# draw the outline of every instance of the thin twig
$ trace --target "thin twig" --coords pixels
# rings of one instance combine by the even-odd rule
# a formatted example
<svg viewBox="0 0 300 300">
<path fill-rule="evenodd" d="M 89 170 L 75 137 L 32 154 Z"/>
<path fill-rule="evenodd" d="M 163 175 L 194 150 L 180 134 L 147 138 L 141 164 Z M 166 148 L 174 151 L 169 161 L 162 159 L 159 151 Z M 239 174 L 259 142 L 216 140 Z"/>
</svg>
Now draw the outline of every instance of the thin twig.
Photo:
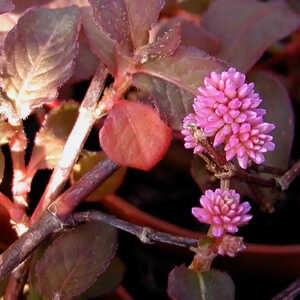
<svg viewBox="0 0 300 300">
<path fill-rule="evenodd" d="M 84 212 L 75 213 L 72 217 L 76 224 L 77 223 L 96 221 L 100 221 L 107 224 L 134 235 L 142 242 L 148 244 L 156 242 L 178 246 L 183 247 L 194 247 L 198 245 L 198 240 L 190 238 L 176 236 L 168 233 L 155 231 L 148 227 L 144 227 L 137 225 L 131 223 L 120 219 L 112 215 L 107 214 L 97 211 L 90 211 Z"/>
<path fill-rule="evenodd" d="M 99 98 L 103 91 L 105 82 L 108 72 L 101 62 L 99 65 L 79 109 L 79 114 L 75 124 L 67 140 L 62 153 L 60 159 L 55 168 L 45 191 L 35 210 L 31 219 L 31 223 L 33 223 L 39 219 L 43 212 L 48 206 L 59 194 L 62 190 L 70 174 L 82 148 L 94 124 L 98 117 L 97 113 L 95 113 Z"/>
<path fill-rule="evenodd" d="M 283 191 L 288 189 L 289 186 L 292 182 L 300 173 L 300 160 L 298 160 L 293 166 L 280 177 L 276 178 L 277 183 L 278 183 Z"/>
<path fill-rule="evenodd" d="M 272 300 L 291 300 L 296 299 L 297 296 L 300 295 L 300 278 L 299 278 L 284 290 L 272 298 Z"/>
</svg>

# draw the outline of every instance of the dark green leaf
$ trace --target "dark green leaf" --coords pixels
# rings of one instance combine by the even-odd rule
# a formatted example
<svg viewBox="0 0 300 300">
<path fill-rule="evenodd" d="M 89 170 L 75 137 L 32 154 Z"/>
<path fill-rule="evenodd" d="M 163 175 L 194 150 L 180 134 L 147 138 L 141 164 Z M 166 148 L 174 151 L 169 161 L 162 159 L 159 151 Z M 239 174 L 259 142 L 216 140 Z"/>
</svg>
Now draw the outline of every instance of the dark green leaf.
<svg viewBox="0 0 300 300">
<path fill-rule="evenodd" d="M 117 233 L 114 228 L 99 222 L 94 222 L 81 225 L 75 229 L 66 232 L 62 234 L 56 239 L 52 243 L 46 250 L 41 258 L 37 263 L 35 269 L 37 275 L 37 289 L 44 299 L 52 299 L 56 297 L 60 299 L 70 299 L 81 294 L 89 288 L 96 280 L 108 267 L 115 254 L 117 246 Z"/>
<path fill-rule="evenodd" d="M 256 62 L 267 48 L 275 42 L 290 34 L 292 31 L 296 30 L 300 23 L 300 19 L 298 15 L 291 10 L 285 0 L 268 1 L 266 2 L 254 0 L 213 0 L 203 18 L 202 23 L 205 28 L 217 36 L 221 43 L 221 49 L 218 56 L 243 72 L 247 72 Z"/>
<path fill-rule="evenodd" d="M 183 265 L 182 266 L 174 268 L 169 275 L 168 284 L 168 294 L 171 299 L 182 300 L 219 300 L 223 299 L 230 300 L 234 300 L 235 296 L 235 291 L 234 284 L 230 277 L 225 273 L 216 270 L 212 270 L 205 272 L 198 272 L 190 270 Z"/>
</svg>

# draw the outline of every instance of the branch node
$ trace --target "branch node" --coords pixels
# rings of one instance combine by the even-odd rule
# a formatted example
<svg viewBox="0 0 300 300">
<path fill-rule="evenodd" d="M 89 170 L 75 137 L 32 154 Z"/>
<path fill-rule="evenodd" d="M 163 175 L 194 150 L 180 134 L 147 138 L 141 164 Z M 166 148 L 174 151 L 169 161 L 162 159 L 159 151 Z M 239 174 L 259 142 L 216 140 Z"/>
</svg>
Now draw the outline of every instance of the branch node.
<svg viewBox="0 0 300 300">
<path fill-rule="evenodd" d="M 147 244 L 151 244 L 154 242 L 152 242 L 150 237 L 148 236 L 150 235 L 154 232 L 153 231 L 152 229 L 147 227 L 143 227 L 141 234 L 139 236 L 140 241 L 143 243 Z"/>
</svg>

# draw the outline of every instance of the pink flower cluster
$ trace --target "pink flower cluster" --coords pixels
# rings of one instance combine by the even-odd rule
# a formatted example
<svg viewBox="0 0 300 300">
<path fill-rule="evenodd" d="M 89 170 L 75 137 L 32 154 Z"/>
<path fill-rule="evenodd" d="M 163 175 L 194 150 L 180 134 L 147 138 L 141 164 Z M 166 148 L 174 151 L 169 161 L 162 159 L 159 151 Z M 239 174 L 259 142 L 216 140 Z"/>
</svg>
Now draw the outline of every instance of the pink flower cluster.
<svg viewBox="0 0 300 300">
<path fill-rule="evenodd" d="M 246 213 L 250 212 L 251 207 L 248 202 L 244 202 L 240 204 L 240 196 L 235 190 L 219 189 L 214 190 L 216 191 L 208 190 L 201 196 L 200 201 L 202 208 L 198 207 L 192 207 L 192 213 L 200 222 L 205 223 L 211 224 L 211 232 L 214 237 L 220 237 L 226 233 L 224 232 L 235 233 L 238 231 L 238 226 L 245 225 L 252 217 L 252 215 Z"/>
<path fill-rule="evenodd" d="M 249 159 L 258 164 L 264 163 L 264 153 L 268 151 L 273 151 L 275 147 L 272 136 L 268 134 L 276 127 L 273 124 L 264 122 L 263 117 L 266 112 L 264 109 L 258 108 L 262 100 L 254 90 L 254 83 L 245 84 L 245 74 L 236 71 L 233 67 L 221 73 L 212 72 L 210 77 L 205 77 L 204 82 L 204 87 L 198 87 L 199 95 L 195 98 L 193 106 L 195 113 L 190 114 L 184 119 L 182 133 L 185 137 L 185 148 L 194 148 L 194 153 L 201 152 L 204 150 L 202 146 L 199 146 L 193 134 L 190 130 L 191 126 L 201 129 L 204 135 L 213 138 L 213 143 L 214 147 L 224 144 L 224 149 L 226 153 L 226 158 L 229 162 L 236 156 L 240 166 L 245 169 L 247 168 Z"/>
</svg>

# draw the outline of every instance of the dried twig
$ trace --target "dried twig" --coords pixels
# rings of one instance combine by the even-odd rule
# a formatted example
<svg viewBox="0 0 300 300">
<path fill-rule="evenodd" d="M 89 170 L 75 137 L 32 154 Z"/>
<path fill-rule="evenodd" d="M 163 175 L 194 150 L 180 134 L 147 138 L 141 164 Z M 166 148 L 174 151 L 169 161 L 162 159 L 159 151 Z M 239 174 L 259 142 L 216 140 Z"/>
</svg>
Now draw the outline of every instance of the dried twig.
<svg viewBox="0 0 300 300">
<path fill-rule="evenodd" d="M 293 166 L 280 177 L 276 178 L 277 183 L 278 183 L 283 191 L 288 189 L 288 188 L 291 183 L 300 173 L 300 160 L 298 160 Z"/>
<path fill-rule="evenodd" d="M 299 278 L 284 290 L 272 298 L 272 300 L 291 300 L 296 299 L 296 297 L 300 295 L 300 278 Z"/>
</svg>

